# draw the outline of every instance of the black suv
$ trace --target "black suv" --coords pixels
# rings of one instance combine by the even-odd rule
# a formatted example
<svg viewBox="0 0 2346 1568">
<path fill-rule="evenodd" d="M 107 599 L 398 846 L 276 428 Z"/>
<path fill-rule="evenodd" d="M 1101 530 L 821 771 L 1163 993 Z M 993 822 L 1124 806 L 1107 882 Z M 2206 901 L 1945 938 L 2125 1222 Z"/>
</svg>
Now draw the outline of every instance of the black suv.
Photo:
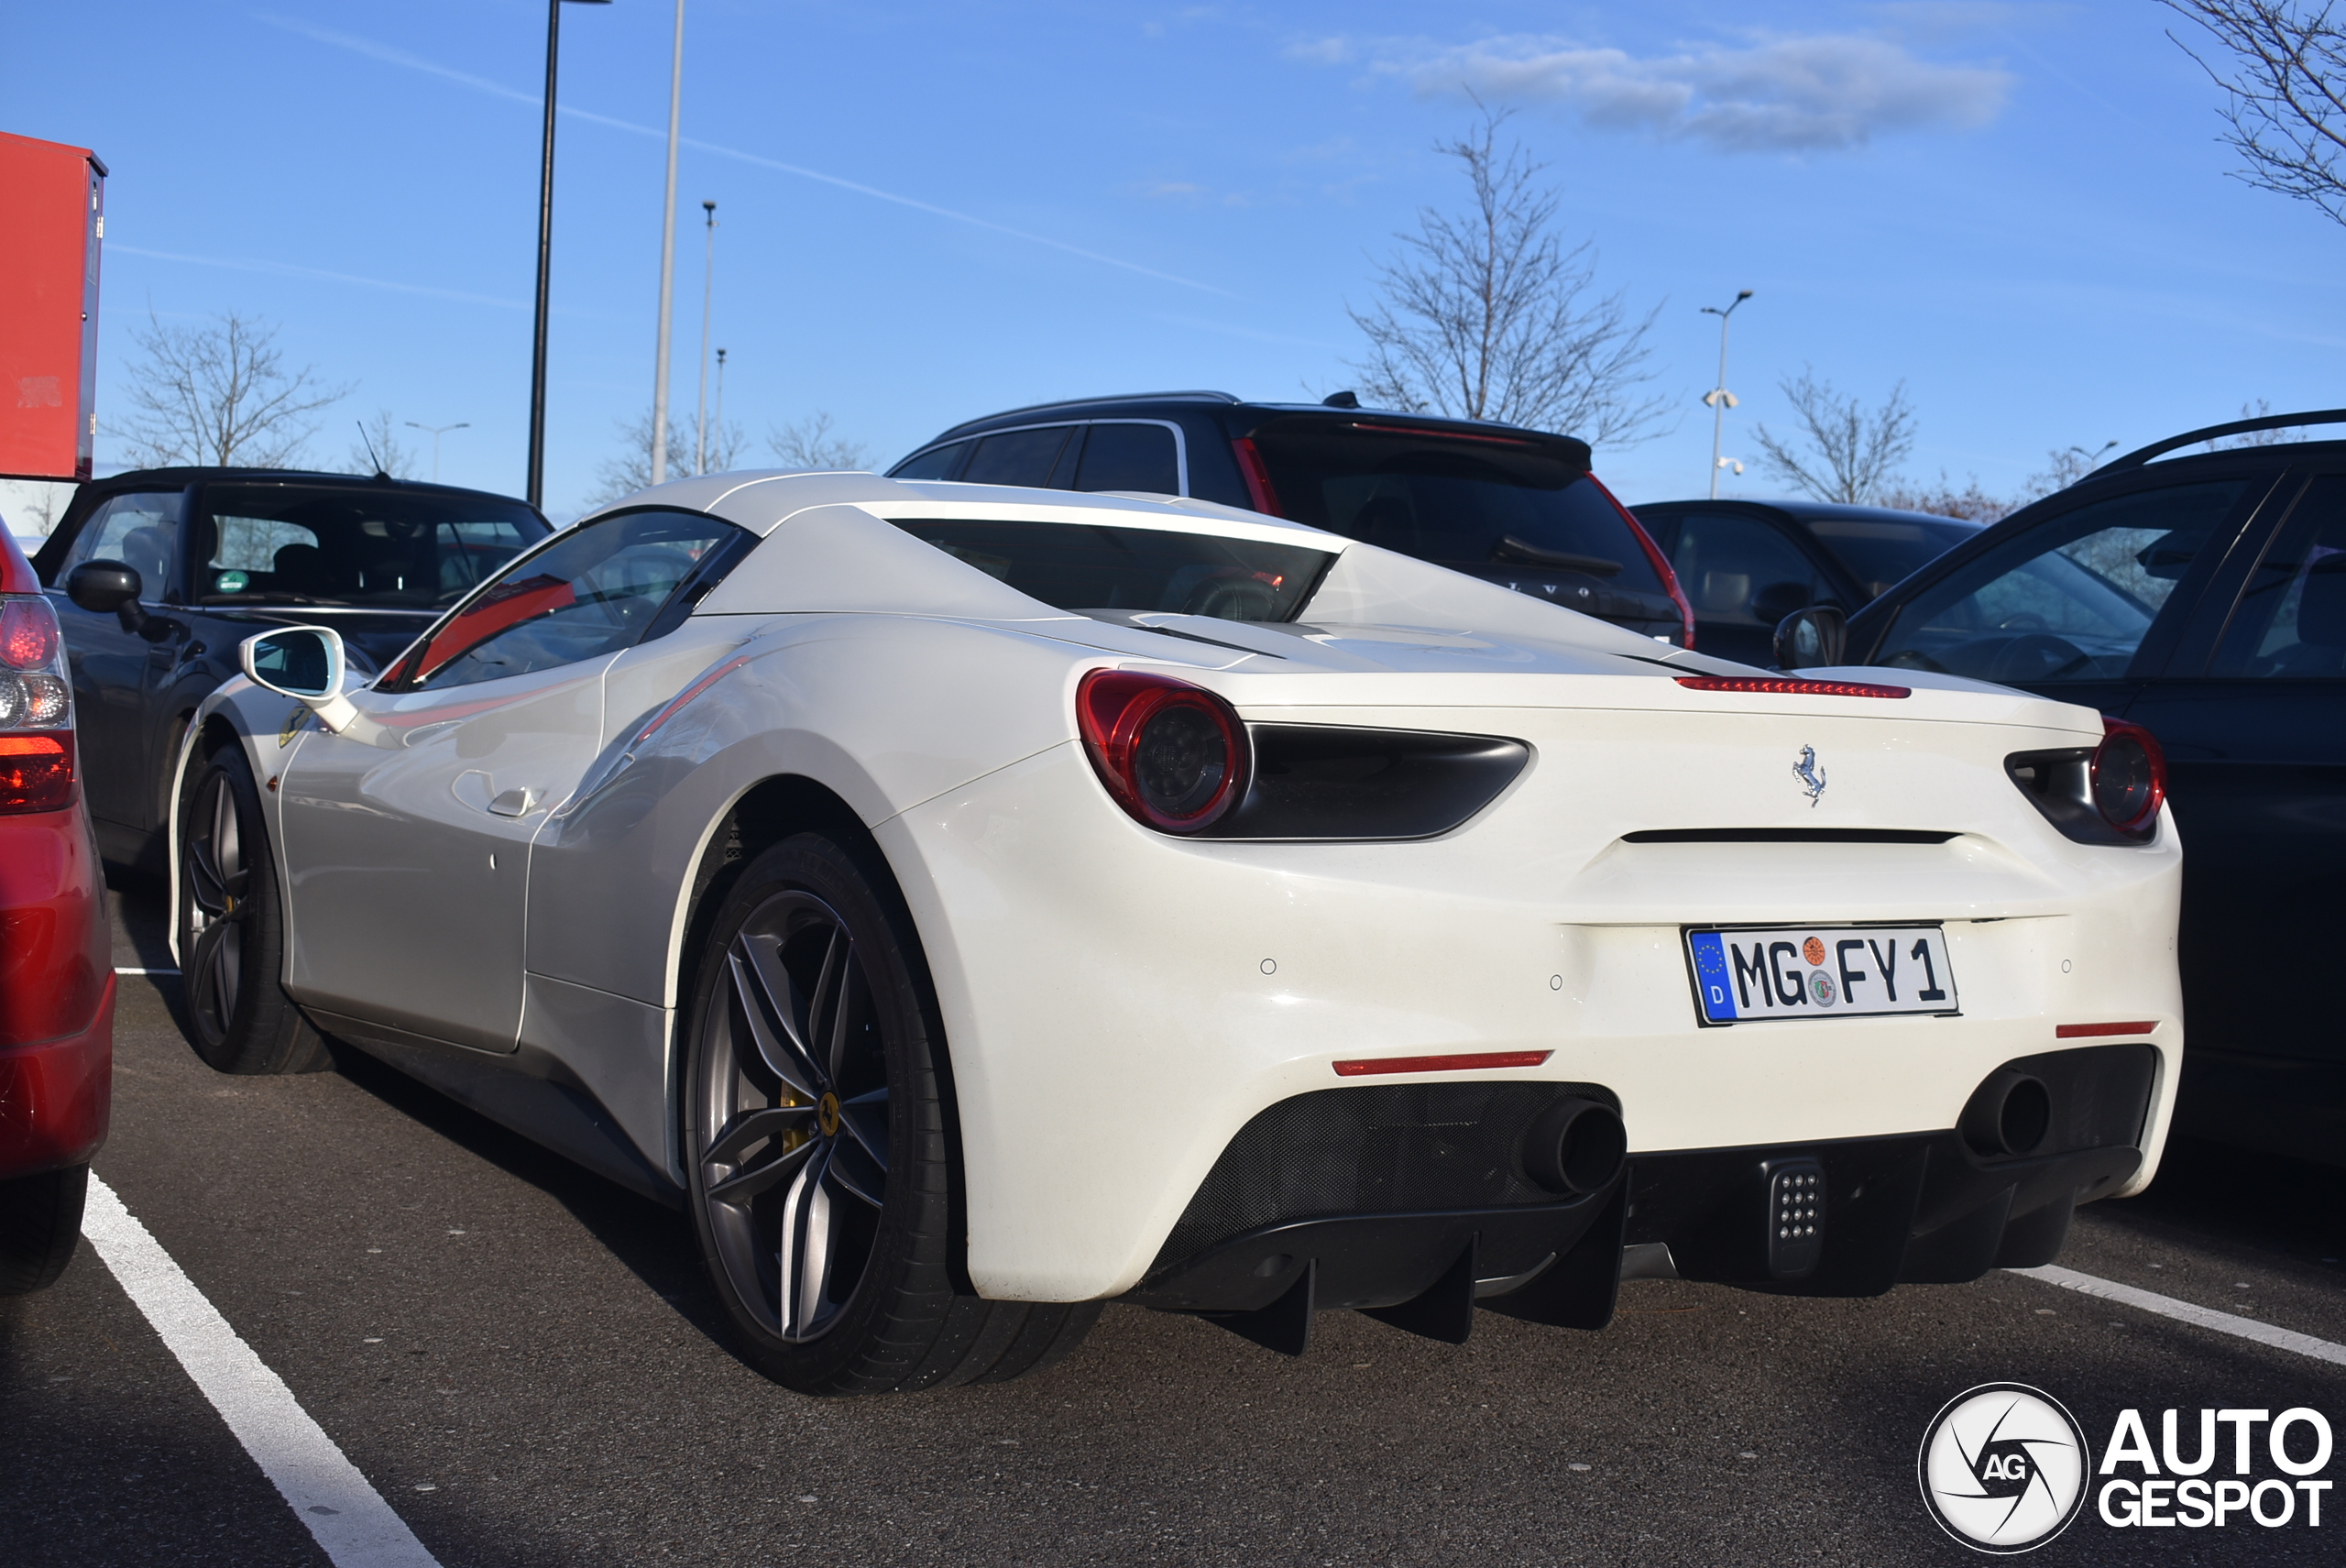
<svg viewBox="0 0 2346 1568">
<path fill-rule="evenodd" d="M 1249 403 L 1225 393 L 1195 390 L 1034 405 L 957 425 L 893 466 L 888 477 L 1057 488 L 1189 496 L 1304 522 L 1485 579 L 1682 646 L 1694 632 L 1694 620 L 1662 553 L 1590 471 L 1591 449 L 1581 440 L 1496 423 L 1365 410 L 1347 392 L 1317 405 Z"/>
<path fill-rule="evenodd" d="M 2330 1162 L 2346 1164 L 2346 1026 L 2323 999 L 2337 953 L 2331 931 L 2346 885 L 2346 441 L 2295 441 L 2170 455 L 2238 435 L 2346 422 L 2346 410 L 2245 420 L 2179 435 L 2129 455 L 1976 535 L 1852 617 L 1845 662 L 1950 673 L 2022 687 L 2088 707 L 2149 729 L 2165 752 L 2168 795 L 2186 849 L 2180 952 L 2188 1033 L 2177 1130 Z"/>
<path fill-rule="evenodd" d="M 1765 667 L 1774 663 L 1774 630 L 1786 615 L 1814 605 L 1827 605 L 1848 614 L 1979 530 L 1976 522 L 1916 512 L 1815 501 L 1688 500 L 1637 504 L 1631 510 L 1668 557 L 1694 611 L 1698 645 L 1706 653 Z"/>
<path fill-rule="evenodd" d="M 296 621 L 331 625 L 343 634 L 354 672 L 363 678 L 386 665 L 458 598 L 552 527 L 522 500 L 448 487 L 320 473 L 220 467 L 178 467 L 129 472 L 82 485 L 33 562 L 62 626 L 71 672 L 88 803 L 106 858 L 155 872 L 162 867 L 170 771 L 187 722 L 203 697 L 237 671 L 238 645 L 255 632 Z"/>
</svg>

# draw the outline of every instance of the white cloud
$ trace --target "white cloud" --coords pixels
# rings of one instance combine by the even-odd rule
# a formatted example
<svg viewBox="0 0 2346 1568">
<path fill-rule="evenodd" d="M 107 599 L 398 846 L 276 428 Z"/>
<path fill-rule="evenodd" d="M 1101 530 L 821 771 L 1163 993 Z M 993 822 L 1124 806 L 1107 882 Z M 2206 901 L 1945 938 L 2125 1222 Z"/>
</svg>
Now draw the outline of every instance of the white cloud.
<svg viewBox="0 0 2346 1568">
<path fill-rule="evenodd" d="M 1975 127 L 1991 121 L 2003 106 L 2013 78 L 1995 65 L 1935 63 L 1888 39 L 1846 33 L 1769 39 L 1736 48 L 1720 44 L 1642 59 L 1618 49 L 1584 47 L 1551 36 L 1514 35 L 1443 47 L 1426 40 L 1388 40 L 1355 47 L 1333 38 L 1289 50 L 1297 58 L 1335 64 L 1354 47 L 1369 57 L 1371 73 L 1405 80 L 1423 97 L 1469 90 L 1489 101 L 1559 104 L 1593 126 L 1701 141 L 1725 151 L 1796 151 L 1847 148 L 1883 134 Z"/>
</svg>

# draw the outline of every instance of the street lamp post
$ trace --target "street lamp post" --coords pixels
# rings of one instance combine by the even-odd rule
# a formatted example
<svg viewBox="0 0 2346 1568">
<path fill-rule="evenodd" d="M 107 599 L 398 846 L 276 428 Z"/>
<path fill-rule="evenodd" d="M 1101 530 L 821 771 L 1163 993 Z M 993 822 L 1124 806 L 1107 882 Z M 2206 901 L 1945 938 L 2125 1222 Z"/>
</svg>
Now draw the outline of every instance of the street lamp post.
<svg viewBox="0 0 2346 1568">
<path fill-rule="evenodd" d="M 440 480 L 440 440 L 444 433 L 470 427 L 467 422 L 458 422 L 447 426 L 436 427 L 428 426 L 413 421 L 405 421 L 405 425 L 431 433 L 434 439 L 433 474 L 433 479 L 435 484 Z"/>
<path fill-rule="evenodd" d="M 671 106 L 668 125 L 659 303 L 657 319 L 650 477 L 654 486 L 664 483 L 666 466 L 672 308 L 683 47 L 685 25 L 685 0 L 676 0 L 672 60 Z"/>
<path fill-rule="evenodd" d="M 1724 411 L 1739 401 L 1726 387 L 1728 320 L 1735 309 L 1753 295 L 1753 291 L 1742 290 L 1727 308 L 1701 307 L 1701 313 L 1716 314 L 1721 319 L 1721 348 L 1717 386 L 1704 396 L 1703 401 L 1714 409 L 1714 449 L 1710 475 L 1710 498 L 1717 499 L 1720 471 L 1727 462 L 1722 454 Z M 1742 472 L 1738 464 L 1736 471 Z"/>
<path fill-rule="evenodd" d="M 552 215 L 554 193 L 557 67 L 560 7 L 566 0 L 550 0 L 542 150 L 542 170 L 530 423 L 526 494 L 532 507 L 543 506 Z M 572 3 L 608 4 L 611 0 L 568 0 Z"/>
<path fill-rule="evenodd" d="M 700 346 L 698 374 L 699 378 L 696 441 L 696 473 L 707 472 L 707 466 L 708 367 L 713 291 L 713 252 L 716 202 L 704 200 L 703 204 L 707 216 L 703 334 Z"/>
<path fill-rule="evenodd" d="M 713 414 L 715 427 L 718 433 L 719 441 L 722 442 L 724 429 L 722 413 L 724 389 L 724 375 L 728 350 L 720 345 L 716 350 L 716 387 Z"/>
</svg>

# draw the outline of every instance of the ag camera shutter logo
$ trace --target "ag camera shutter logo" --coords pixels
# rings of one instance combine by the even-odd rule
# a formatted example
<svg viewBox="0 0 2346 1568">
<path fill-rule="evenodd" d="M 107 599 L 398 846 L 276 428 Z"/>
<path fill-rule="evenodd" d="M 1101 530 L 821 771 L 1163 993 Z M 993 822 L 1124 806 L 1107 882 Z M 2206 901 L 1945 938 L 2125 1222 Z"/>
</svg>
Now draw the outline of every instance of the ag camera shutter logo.
<svg viewBox="0 0 2346 1568">
<path fill-rule="evenodd" d="M 1944 1407 L 1925 1431 L 1918 1458 L 1918 1474 L 1924 1502 L 1933 1519 L 1954 1539 L 1975 1550 L 1992 1554 L 2017 1554 L 2040 1547 L 2064 1531 L 2081 1510 L 2092 1465 L 2082 1430 L 2065 1407 L 2039 1389 L 2014 1383 L 1994 1383 L 1968 1389 Z"/>
</svg>

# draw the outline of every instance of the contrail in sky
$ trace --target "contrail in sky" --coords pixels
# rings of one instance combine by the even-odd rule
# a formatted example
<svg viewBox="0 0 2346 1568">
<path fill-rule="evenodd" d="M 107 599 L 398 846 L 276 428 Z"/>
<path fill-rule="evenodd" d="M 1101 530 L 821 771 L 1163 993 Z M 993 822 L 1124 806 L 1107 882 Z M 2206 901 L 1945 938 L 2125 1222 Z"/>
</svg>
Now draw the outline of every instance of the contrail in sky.
<svg viewBox="0 0 2346 1568">
<path fill-rule="evenodd" d="M 807 179 L 1170 283 L 1229 298 L 1237 298 L 1229 291 L 865 184 L 729 147 L 680 136 L 680 143 L 698 150 Z M 535 107 L 543 104 L 540 97 L 366 38 L 321 27 L 304 21 L 255 12 L 255 19 L 329 46 L 358 53 L 379 61 L 430 74 L 479 92 Z M 636 135 L 664 140 L 663 130 L 567 105 L 557 105 L 561 115 Z"/>
<path fill-rule="evenodd" d="M 108 241 L 105 252 L 229 269 L 316 279 L 512 310 L 529 309 L 527 302 L 455 291 L 365 277 L 269 260 L 210 258 L 158 250 Z"/>
</svg>

